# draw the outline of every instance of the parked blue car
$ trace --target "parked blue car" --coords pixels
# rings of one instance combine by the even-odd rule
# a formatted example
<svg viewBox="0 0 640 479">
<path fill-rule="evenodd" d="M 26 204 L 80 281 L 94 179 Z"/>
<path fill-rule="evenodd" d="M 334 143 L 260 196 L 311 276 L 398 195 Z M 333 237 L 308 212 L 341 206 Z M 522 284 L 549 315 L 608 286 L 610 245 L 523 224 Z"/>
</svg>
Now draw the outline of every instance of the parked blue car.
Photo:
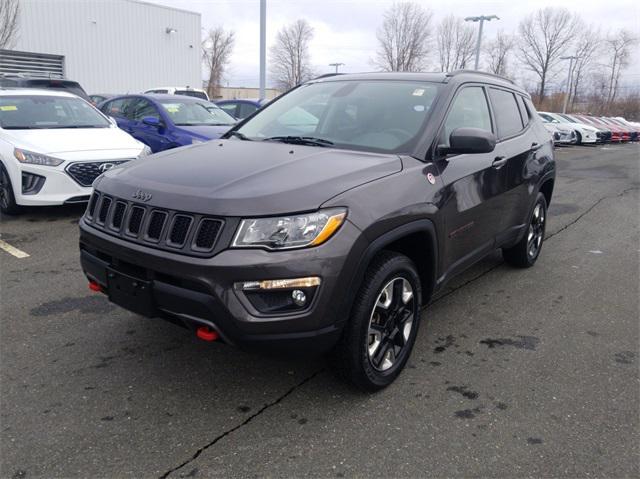
<svg viewBox="0 0 640 479">
<path fill-rule="evenodd" d="M 252 114 L 266 104 L 269 101 L 263 100 L 237 99 L 231 100 L 223 100 L 215 102 L 215 104 L 236 119 L 241 120 Z"/>
<path fill-rule="evenodd" d="M 119 127 L 150 147 L 153 153 L 169 149 L 218 138 L 232 127 L 236 120 L 222 110 L 206 100 L 184 96 L 161 94 L 134 94 L 111 98 L 99 104 L 98 108 L 105 114 L 114 118 Z"/>
</svg>

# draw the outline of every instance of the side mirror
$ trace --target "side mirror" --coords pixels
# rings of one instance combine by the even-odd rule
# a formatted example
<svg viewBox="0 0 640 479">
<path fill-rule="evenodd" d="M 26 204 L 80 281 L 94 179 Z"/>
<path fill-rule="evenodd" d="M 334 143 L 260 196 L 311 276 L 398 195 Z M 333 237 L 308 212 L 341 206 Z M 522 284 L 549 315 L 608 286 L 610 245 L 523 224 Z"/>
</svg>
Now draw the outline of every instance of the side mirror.
<svg viewBox="0 0 640 479">
<path fill-rule="evenodd" d="M 162 125 L 159 119 L 155 117 L 145 117 L 142 119 L 142 123 L 146 125 L 158 128 Z"/>
<path fill-rule="evenodd" d="M 489 131 L 477 128 L 456 128 L 450 135 L 448 147 L 443 147 L 439 148 L 439 152 L 444 155 L 459 154 L 467 154 L 490 153 L 495 149 L 496 141 L 495 135 Z"/>
</svg>

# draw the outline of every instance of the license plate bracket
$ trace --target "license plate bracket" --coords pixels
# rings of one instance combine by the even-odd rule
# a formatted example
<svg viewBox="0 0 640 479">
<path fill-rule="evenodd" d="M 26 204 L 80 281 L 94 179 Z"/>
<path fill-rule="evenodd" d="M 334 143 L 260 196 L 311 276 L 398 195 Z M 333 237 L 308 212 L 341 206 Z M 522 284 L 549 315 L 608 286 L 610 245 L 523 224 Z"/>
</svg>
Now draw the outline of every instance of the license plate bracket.
<svg viewBox="0 0 640 479">
<path fill-rule="evenodd" d="M 109 300 L 114 303 L 126 309 L 138 314 L 149 317 L 153 317 L 155 312 L 152 290 L 152 283 L 121 273 L 110 268 L 107 269 L 108 288 L 107 288 Z"/>
</svg>

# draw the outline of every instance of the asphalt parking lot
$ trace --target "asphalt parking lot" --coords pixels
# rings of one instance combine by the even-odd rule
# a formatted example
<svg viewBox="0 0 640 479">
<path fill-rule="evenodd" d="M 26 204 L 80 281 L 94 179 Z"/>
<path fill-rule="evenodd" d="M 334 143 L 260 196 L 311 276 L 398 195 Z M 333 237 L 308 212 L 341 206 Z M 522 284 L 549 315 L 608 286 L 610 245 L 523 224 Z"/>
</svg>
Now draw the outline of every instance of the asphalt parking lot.
<svg viewBox="0 0 640 479">
<path fill-rule="evenodd" d="M 639 284 L 640 230 L 640 145 L 562 148 L 557 151 L 558 175 L 544 248 L 538 264 L 530 270 L 515 270 L 504 265 L 497 253 L 460 277 L 428 307 L 409 366 L 391 387 L 373 396 L 355 392 L 333 377 L 322 360 L 289 361 L 245 353 L 223 345 L 203 343 L 186 331 L 159 320 L 143 319 L 109 304 L 103 296 L 90 292 L 78 264 L 77 223 L 83 207 L 31 210 L 19 218 L 1 218 L 1 239 L 30 255 L 19 259 L 1 250 L 0 387 L 1 477 L 352 477 L 467 477 L 471 476 L 528 477 L 640 477 Z"/>
</svg>

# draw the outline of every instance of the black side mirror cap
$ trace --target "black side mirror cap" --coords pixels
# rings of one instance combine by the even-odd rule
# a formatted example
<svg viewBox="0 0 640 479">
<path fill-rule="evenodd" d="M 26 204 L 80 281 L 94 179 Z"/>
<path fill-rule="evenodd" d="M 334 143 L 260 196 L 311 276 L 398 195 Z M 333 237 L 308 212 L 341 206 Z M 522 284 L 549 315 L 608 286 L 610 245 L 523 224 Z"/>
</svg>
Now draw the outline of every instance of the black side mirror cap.
<svg viewBox="0 0 640 479">
<path fill-rule="evenodd" d="M 450 135 L 448 147 L 439 147 L 440 154 L 448 155 L 457 154 L 466 154 L 489 153 L 494 151 L 497 140 L 494 134 L 489 131 L 477 128 L 456 128 Z"/>
</svg>

